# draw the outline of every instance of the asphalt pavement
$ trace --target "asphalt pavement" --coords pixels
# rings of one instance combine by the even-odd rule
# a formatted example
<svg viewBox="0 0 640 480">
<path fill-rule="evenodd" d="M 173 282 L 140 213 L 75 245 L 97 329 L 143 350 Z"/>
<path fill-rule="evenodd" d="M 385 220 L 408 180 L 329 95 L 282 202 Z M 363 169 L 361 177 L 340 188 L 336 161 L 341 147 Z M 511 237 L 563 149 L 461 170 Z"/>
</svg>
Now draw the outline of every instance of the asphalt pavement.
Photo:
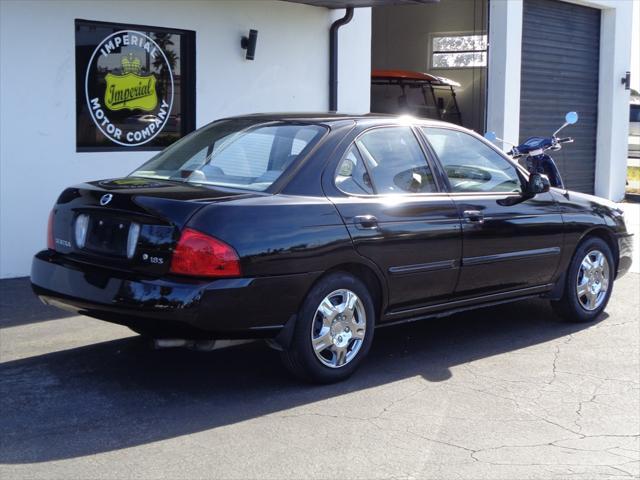
<svg viewBox="0 0 640 480">
<path fill-rule="evenodd" d="M 608 311 L 594 324 L 565 324 L 555 317 L 546 302 L 537 300 L 484 309 L 448 318 L 377 330 L 370 358 L 350 381 L 330 386 L 306 386 L 289 377 L 280 365 L 277 353 L 260 342 L 207 353 L 184 350 L 155 350 L 126 328 L 62 312 L 39 304 L 30 292 L 25 278 L 0 282 L 2 330 L 0 336 L 0 475 L 1 479 L 231 478 L 287 478 L 556 479 L 638 478 L 640 471 L 640 275 L 632 273 L 617 282 Z"/>
</svg>

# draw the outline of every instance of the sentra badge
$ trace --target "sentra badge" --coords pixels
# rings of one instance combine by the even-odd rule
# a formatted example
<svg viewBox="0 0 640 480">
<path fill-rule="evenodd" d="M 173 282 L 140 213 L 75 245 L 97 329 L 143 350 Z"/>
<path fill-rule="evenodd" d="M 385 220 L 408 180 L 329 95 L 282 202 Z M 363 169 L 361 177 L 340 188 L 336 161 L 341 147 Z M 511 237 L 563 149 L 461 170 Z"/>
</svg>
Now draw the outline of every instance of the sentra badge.
<svg viewBox="0 0 640 480">
<path fill-rule="evenodd" d="M 140 146 L 150 141 L 162 131 L 170 117 L 174 96 L 174 85 L 173 66 L 177 60 L 176 52 L 169 49 L 172 42 L 167 40 L 163 34 L 153 34 L 153 38 L 141 32 L 130 30 L 122 30 L 108 36 L 95 48 L 86 71 L 85 84 L 86 101 L 93 120 L 100 131 L 114 143 L 125 146 Z"/>
</svg>

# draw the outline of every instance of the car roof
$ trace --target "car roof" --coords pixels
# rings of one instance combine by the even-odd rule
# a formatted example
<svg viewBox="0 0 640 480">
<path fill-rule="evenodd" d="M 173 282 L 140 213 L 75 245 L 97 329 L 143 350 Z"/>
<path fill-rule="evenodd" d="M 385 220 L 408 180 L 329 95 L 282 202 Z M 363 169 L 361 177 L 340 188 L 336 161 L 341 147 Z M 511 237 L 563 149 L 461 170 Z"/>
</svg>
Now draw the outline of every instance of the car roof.
<svg viewBox="0 0 640 480">
<path fill-rule="evenodd" d="M 234 119 L 249 118 L 266 121 L 288 121 L 305 122 L 331 125 L 329 124 L 351 121 L 357 123 L 365 123 L 369 125 L 391 125 L 395 124 L 402 125 L 441 125 L 452 126 L 462 130 L 466 130 L 458 125 L 438 120 L 421 118 L 405 115 L 380 114 L 376 113 L 358 114 L 351 114 L 331 112 L 274 112 L 272 113 L 259 113 L 230 117 L 228 119 Z"/>
</svg>

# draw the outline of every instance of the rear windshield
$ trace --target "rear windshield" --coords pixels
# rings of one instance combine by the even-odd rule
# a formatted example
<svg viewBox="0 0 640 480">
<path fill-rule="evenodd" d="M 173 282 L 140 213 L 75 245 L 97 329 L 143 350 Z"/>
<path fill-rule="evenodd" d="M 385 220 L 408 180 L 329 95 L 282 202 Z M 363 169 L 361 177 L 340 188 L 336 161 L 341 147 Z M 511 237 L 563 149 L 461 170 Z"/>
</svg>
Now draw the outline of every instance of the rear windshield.
<svg viewBox="0 0 640 480">
<path fill-rule="evenodd" d="M 297 158 L 306 154 L 319 140 L 327 128 L 317 125 L 288 122 L 266 122 L 253 119 L 236 119 L 216 122 L 196 131 L 161 152 L 129 176 L 174 180 L 200 184 L 260 191 L 267 190 Z"/>
</svg>

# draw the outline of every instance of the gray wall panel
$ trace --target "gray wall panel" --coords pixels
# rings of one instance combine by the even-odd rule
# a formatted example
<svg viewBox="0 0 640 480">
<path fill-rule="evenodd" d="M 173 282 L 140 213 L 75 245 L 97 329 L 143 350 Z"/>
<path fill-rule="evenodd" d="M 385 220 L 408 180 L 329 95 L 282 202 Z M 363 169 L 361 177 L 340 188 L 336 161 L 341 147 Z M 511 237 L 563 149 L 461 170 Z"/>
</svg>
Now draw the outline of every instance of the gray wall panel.
<svg viewBox="0 0 640 480">
<path fill-rule="evenodd" d="M 564 130 L 561 135 L 574 137 L 576 143 L 565 145 L 561 151 L 553 153 L 568 189 L 590 193 L 594 191 L 597 120 L 600 19 L 600 10 L 553 0 L 525 0 L 522 48 L 520 141 L 530 136 L 543 136 L 551 134 L 562 122 L 567 111 L 574 110 L 580 114 L 579 123 Z"/>
</svg>

